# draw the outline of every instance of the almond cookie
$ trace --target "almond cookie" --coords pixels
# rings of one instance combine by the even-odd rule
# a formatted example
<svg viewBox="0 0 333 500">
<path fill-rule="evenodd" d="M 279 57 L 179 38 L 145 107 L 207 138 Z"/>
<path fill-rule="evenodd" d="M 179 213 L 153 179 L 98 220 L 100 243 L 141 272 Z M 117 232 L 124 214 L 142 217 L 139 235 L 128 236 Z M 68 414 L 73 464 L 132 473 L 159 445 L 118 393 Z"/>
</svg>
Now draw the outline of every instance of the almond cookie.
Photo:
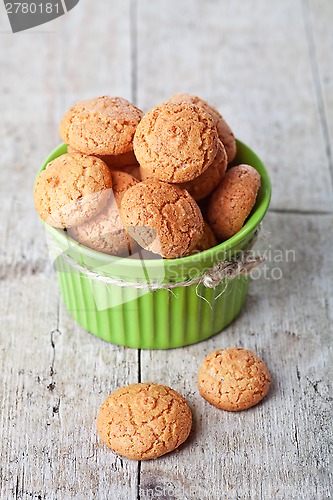
<svg viewBox="0 0 333 500">
<path fill-rule="evenodd" d="M 243 164 L 232 168 L 226 173 L 221 183 L 211 196 L 208 206 L 207 213 L 207 219 L 216 236 L 222 240 L 225 240 L 231 237 L 241 229 L 246 219 L 249 215 L 255 203 L 260 184 L 260 174 L 251 166 Z"/>
<path fill-rule="evenodd" d="M 135 166 L 140 167 L 137 161 L 133 151 L 129 151 L 129 152 L 121 154 L 115 155 L 93 155 L 99 158 L 107 164 L 111 169 L 117 170 L 125 168 L 129 166 Z M 67 146 L 67 153 L 73 153 L 78 152 L 68 145 Z"/>
<path fill-rule="evenodd" d="M 136 128 L 142 117 L 142 112 L 127 100 L 119 97 L 101 96 L 103 97 L 93 98 L 79 102 L 67 110 L 60 123 L 60 135 L 64 142 L 74 150 L 90 155 L 119 155 L 133 150 L 133 138 Z"/>
<path fill-rule="evenodd" d="M 125 153 L 114 155 L 105 155 L 101 157 L 101 158 L 110 168 L 118 170 L 123 169 L 123 167 L 126 167 L 131 165 L 135 165 L 139 166 L 139 165 L 134 154 L 134 150 L 132 150 Z"/>
<path fill-rule="evenodd" d="M 182 93 L 171 97 L 168 102 L 186 102 L 194 104 L 203 108 L 212 118 L 217 129 L 218 135 L 224 146 L 226 150 L 228 159 L 228 164 L 235 159 L 236 153 L 236 143 L 234 135 L 232 131 L 229 126 L 217 110 L 202 99 L 197 96 L 186 94 L 188 93 Z"/>
<path fill-rule="evenodd" d="M 216 156 L 218 145 L 218 138 L 216 128 L 211 117 L 200 107 L 186 103 L 173 103 L 169 102 L 156 107 L 149 111 L 142 119 L 136 130 L 133 143 L 135 155 L 140 165 L 145 178 L 153 178 L 163 181 L 175 183 L 187 182 L 202 174 L 211 164 Z"/>
<path fill-rule="evenodd" d="M 120 207 L 122 199 L 126 191 L 134 185 L 138 184 L 138 180 L 135 177 L 128 173 L 123 171 L 119 171 L 113 170 L 115 171 L 111 171 L 112 181 L 112 188 L 117 206 Z"/>
<path fill-rule="evenodd" d="M 133 151 L 118 155 L 105 156 L 101 155 L 93 155 L 99 158 L 107 164 L 111 170 L 115 170 L 116 171 L 120 169 L 125 172 L 130 174 L 138 180 L 141 180 L 140 166 L 136 159 Z M 75 150 L 69 146 L 67 146 L 67 153 L 75 153 Z"/>
<path fill-rule="evenodd" d="M 121 171 L 125 172 L 129 174 L 135 178 L 140 181 L 142 180 L 141 177 L 140 167 L 138 163 L 137 165 L 133 164 L 135 165 L 130 165 L 122 167 Z"/>
<path fill-rule="evenodd" d="M 227 157 L 225 149 L 221 141 L 219 139 L 219 144 L 217 154 L 215 158 L 212 163 L 205 172 L 191 181 L 184 183 L 180 184 L 180 187 L 187 190 L 195 200 L 200 200 L 204 198 L 210 194 L 220 183 L 225 173 L 227 166 Z"/>
<path fill-rule="evenodd" d="M 111 194 L 112 180 L 109 168 L 104 162 L 97 158 L 77 153 L 72 154 L 65 154 L 57 158 L 48 164 L 45 170 L 41 172 L 36 182 L 34 190 L 34 200 L 36 209 L 43 221 L 54 227 L 61 228 L 68 228 L 83 223 L 98 214 L 105 206 Z"/>
<path fill-rule="evenodd" d="M 112 193 L 104 210 L 95 217 L 89 220 L 80 226 L 74 227 L 69 230 L 69 235 L 80 243 L 95 250 L 117 256 L 122 256 L 131 255 L 136 250 L 137 245 L 124 228 L 120 216 L 119 209 L 121 200 L 126 190 L 138 182 L 132 175 L 119 171 L 111 171 L 112 181 Z"/>
<path fill-rule="evenodd" d="M 217 245 L 219 243 L 218 242 L 213 232 L 210 227 L 206 221 L 204 221 L 204 228 L 202 237 L 200 239 L 193 250 L 192 249 L 191 255 L 197 253 L 204 251 L 213 247 Z"/>
<path fill-rule="evenodd" d="M 106 445 L 118 454 L 133 460 L 144 460 L 155 459 L 176 449 L 187 439 L 192 427 L 192 413 L 184 398 L 177 392 L 166 386 L 149 383 L 139 383 L 120 388 L 111 394 L 100 408 L 97 420 L 97 429 L 100 437 Z"/>
<path fill-rule="evenodd" d="M 229 348 L 227 349 L 214 351 L 206 357 L 199 371 L 198 382 L 198 386 L 201 396 L 213 405 L 224 410 L 231 411 L 245 410 L 257 404 L 265 397 L 268 392 L 270 384 L 270 374 L 264 362 L 257 356 L 252 351 L 240 348 Z"/>
<path fill-rule="evenodd" d="M 151 180 L 139 183 L 127 190 L 122 199 L 120 212 L 124 224 L 131 236 L 143 247 L 166 258 L 177 258 L 189 253 L 199 240 L 203 232 L 203 219 L 199 207 L 187 191 L 176 186 L 159 181 Z"/>
</svg>

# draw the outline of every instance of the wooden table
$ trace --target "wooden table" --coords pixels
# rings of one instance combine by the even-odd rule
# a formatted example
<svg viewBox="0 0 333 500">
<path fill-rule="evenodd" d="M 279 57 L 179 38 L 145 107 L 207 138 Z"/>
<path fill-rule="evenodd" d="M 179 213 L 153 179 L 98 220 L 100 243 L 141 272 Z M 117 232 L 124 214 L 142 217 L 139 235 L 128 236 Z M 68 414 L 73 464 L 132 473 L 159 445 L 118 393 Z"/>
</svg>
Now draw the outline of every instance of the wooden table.
<svg viewBox="0 0 333 500">
<path fill-rule="evenodd" d="M 331 0 L 230 1 L 206 0 L 120 0 L 95 2 L 83 0 L 68 15 L 42 27 L 12 35 L 2 5 L 0 11 L 1 90 L 0 95 L 1 178 L 0 281 L 0 357 L 1 363 L 0 420 L 1 499 L 198 499 L 324 499 L 332 497 L 329 448 L 332 437 L 332 364 L 330 339 L 333 331 L 333 164 L 332 155 L 333 133 L 333 4 Z M 272 176 L 273 196 L 260 247 L 271 251 L 265 276 L 253 281 L 245 310 L 229 328 L 208 341 L 182 349 L 167 351 L 138 351 L 110 345 L 84 332 L 68 315 L 60 299 L 55 274 L 49 262 L 43 229 L 33 208 L 32 187 L 36 170 L 47 153 L 59 142 L 57 125 L 65 109 L 78 99 L 106 94 L 122 95 L 146 110 L 177 92 L 197 93 L 219 108 L 236 133 L 262 157 Z M 119 458 L 99 442 L 94 425 L 98 408 L 108 394 L 119 386 L 140 380 L 168 384 L 185 395 L 194 413 L 194 427 L 189 441 L 176 452 L 157 460 L 139 463 Z M 197 395 L 196 373 L 204 356 L 214 349 L 233 345 L 251 348 L 264 358 L 272 374 L 272 388 L 264 403 L 248 411 L 234 414 L 216 410 Z M 284 261 L 275 262 L 278 249 Z"/>
</svg>

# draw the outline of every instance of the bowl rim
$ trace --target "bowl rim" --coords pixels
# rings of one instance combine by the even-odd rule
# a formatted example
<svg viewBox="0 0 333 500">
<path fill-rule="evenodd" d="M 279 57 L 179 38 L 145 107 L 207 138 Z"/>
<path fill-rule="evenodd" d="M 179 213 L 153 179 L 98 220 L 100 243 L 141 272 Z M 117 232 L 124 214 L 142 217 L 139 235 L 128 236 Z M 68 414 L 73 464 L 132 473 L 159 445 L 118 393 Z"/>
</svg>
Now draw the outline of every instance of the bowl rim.
<svg viewBox="0 0 333 500">
<path fill-rule="evenodd" d="M 261 159 L 243 142 L 236 138 L 237 148 L 251 155 L 260 166 L 262 198 L 254 211 L 246 221 L 242 229 L 230 238 L 209 249 L 187 256 L 174 259 L 139 259 L 109 255 L 89 248 L 79 243 L 70 237 L 63 229 L 55 228 L 42 221 L 47 231 L 52 237 L 61 242 L 69 249 L 77 248 L 78 252 L 85 257 L 99 261 L 106 265 L 114 265 L 118 263 L 123 265 L 126 259 L 126 266 L 135 268 L 139 264 L 151 269 L 158 268 L 162 261 L 166 268 L 176 264 L 180 266 L 194 264 L 207 259 L 212 258 L 217 254 L 225 253 L 246 239 L 259 225 L 266 213 L 270 203 L 272 189 L 269 174 Z M 39 169 L 36 178 L 46 168 L 47 164 L 67 151 L 67 144 L 61 143 L 52 151 L 48 155 Z"/>
</svg>

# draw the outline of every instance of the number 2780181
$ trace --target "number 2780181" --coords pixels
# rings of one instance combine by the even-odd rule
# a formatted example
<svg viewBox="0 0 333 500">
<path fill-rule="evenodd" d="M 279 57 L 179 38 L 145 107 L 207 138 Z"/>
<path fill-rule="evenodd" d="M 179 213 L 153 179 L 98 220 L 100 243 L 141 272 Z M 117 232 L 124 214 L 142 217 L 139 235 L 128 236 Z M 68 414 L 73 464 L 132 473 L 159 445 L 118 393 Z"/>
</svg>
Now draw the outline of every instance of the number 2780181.
<svg viewBox="0 0 333 500">
<path fill-rule="evenodd" d="M 37 3 L 17 2 L 9 2 L 5 4 L 5 6 L 8 14 L 19 14 L 17 13 L 28 14 L 45 13 L 50 14 L 54 12 L 59 14 L 59 3 L 54 4 L 49 2 L 45 3 L 41 3 L 35 2 Z"/>
</svg>

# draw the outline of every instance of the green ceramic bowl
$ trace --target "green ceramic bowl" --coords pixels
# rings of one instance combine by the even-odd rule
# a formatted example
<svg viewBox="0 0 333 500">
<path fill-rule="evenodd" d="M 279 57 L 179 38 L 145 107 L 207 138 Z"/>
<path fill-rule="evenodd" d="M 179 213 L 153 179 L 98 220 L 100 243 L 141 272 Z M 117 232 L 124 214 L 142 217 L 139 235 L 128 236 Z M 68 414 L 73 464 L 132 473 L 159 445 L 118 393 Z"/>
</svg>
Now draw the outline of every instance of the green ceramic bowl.
<svg viewBox="0 0 333 500">
<path fill-rule="evenodd" d="M 242 229 L 235 236 L 211 249 L 183 258 L 167 260 L 160 259 L 122 258 L 100 253 L 79 244 L 68 236 L 65 231 L 57 229 L 45 224 L 47 237 L 57 273 L 63 300 L 69 312 L 84 329 L 109 342 L 133 348 L 150 349 L 165 349 L 189 345 L 208 338 L 225 328 L 241 311 L 248 292 L 249 277 L 243 276 L 230 280 L 226 280 L 213 289 L 201 285 L 181 286 L 169 290 L 163 289 L 152 291 L 141 290 L 130 286 L 123 287 L 92 279 L 70 265 L 64 255 L 68 256 L 72 261 L 93 271 L 100 276 L 105 276 L 128 282 L 138 282 L 157 281 L 162 283 L 181 282 L 201 275 L 203 271 L 223 259 L 232 257 L 235 253 L 246 248 L 252 239 L 269 206 L 271 191 L 270 179 L 264 165 L 251 149 L 241 142 L 237 140 L 237 155 L 234 164 L 245 163 L 252 165 L 261 174 L 261 185 L 255 206 Z M 67 146 L 62 144 L 49 155 L 41 167 L 38 174 L 44 169 L 49 162 L 67 152 Z"/>
</svg>

